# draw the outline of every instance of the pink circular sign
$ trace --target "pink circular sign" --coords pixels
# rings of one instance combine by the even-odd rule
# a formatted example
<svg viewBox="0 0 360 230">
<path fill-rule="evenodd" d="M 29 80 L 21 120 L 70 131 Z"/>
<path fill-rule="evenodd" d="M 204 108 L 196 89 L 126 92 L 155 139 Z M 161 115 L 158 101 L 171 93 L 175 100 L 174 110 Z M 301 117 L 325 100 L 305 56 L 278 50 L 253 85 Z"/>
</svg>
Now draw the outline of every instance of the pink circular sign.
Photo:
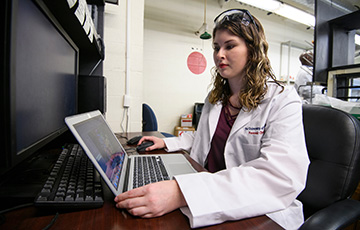
<svg viewBox="0 0 360 230">
<path fill-rule="evenodd" d="M 193 52 L 188 56 L 187 63 L 188 67 L 191 72 L 195 74 L 200 74 L 204 72 L 207 64 L 205 56 L 199 52 Z"/>
</svg>

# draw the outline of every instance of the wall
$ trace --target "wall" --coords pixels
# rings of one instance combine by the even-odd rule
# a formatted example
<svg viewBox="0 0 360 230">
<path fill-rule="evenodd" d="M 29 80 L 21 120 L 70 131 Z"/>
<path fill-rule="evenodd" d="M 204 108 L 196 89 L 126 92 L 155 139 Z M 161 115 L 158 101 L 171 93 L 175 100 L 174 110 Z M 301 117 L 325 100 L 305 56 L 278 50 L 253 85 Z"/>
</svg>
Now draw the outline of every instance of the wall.
<svg viewBox="0 0 360 230">
<path fill-rule="evenodd" d="M 161 131 L 172 132 L 179 122 L 179 118 L 181 114 L 191 113 L 195 102 L 202 102 L 208 93 L 211 80 L 210 71 L 213 65 L 211 40 L 202 40 L 194 34 L 202 26 L 204 14 L 204 0 L 145 0 L 143 8 L 132 0 L 132 7 L 136 7 L 132 21 L 134 24 L 131 42 L 138 46 L 133 53 L 132 64 L 134 69 L 130 84 L 130 91 L 131 99 L 129 131 L 141 131 L 141 106 L 143 102 L 148 103 L 155 111 Z M 123 118 L 122 104 L 124 92 L 124 55 L 125 38 L 124 31 L 126 2 L 121 0 L 119 6 L 105 6 L 105 34 L 106 56 L 104 67 L 104 73 L 108 80 L 108 107 L 107 118 L 114 131 L 121 131 L 120 124 Z M 231 1 L 220 7 L 217 0 L 207 0 L 207 22 L 211 33 L 213 18 L 225 9 L 232 8 L 246 8 L 261 21 L 265 29 L 269 46 L 269 55 L 275 74 L 280 77 L 280 43 L 290 41 L 306 45 L 313 40 L 313 29 L 307 30 L 306 26 L 295 23 L 275 15 L 267 15 L 267 12 L 250 7 Z M 200 51 L 206 58 L 207 66 L 203 74 L 195 75 L 187 68 L 187 56 L 194 51 Z M 292 48 L 290 60 L 290 75 L 295 76 L 300 64 L 298 57 L 302 50 L 297 48 Z M 287 52 L 283 51 L 284 59 L 282 73 L 287 73 Z M 143 35 L 143 43 L 139 37 Z"/>
<path fill-rule="evenodd" d="M 109 4 L 105 4 L 104 29 L 105 57 L 104 66 L 104 75 L 107 79 L 107 108 L 106 119 L 114 132 L 123 132 L 127 130 L 132 131 L 141 131 L 141 105 L 143 97 L 143 92 L 142 88 L 143 82 L 143 26 L 144 0 L 130 1 L 130 33 L 129 49 L 127 52 L 126 32 L 127 4 L 125 0 L 119 0 L 119 5 Z M 126 111 L 123 106 L 124 104 L 123 100 L 126 92 L 126 84 L 130 85 L 128 91 L 130 94 L 130 108 Z M 129 63 L 128 71 L 129 76 L 128 83 L 126 81 L 127 60 Z"/>
</svg>

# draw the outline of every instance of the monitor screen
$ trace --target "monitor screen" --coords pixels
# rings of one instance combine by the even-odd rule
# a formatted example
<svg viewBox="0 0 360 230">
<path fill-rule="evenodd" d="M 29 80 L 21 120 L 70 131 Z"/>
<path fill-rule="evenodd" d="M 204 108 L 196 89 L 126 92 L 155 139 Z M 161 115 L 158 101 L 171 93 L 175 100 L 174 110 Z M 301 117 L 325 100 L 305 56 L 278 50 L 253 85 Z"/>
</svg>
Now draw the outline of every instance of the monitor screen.
<svg viewBox="0 0 360 230">
<path fill-rule="evenodd" d="M 41 147 L 67 130 L 64 120 L 65 117 L 77 113 L 77 87 L 78 65 L 78 49 L 66 35 L 62 28 L 55 23 L 51 16 L 45 13 L 32 1 L 24 0 L 12 1 L 11 24 L 9 66 L 9 102 L 8 130 L 10 137 L 6 154 L 7 168 L 11 168 L 32 154 Z"/>
</svg>

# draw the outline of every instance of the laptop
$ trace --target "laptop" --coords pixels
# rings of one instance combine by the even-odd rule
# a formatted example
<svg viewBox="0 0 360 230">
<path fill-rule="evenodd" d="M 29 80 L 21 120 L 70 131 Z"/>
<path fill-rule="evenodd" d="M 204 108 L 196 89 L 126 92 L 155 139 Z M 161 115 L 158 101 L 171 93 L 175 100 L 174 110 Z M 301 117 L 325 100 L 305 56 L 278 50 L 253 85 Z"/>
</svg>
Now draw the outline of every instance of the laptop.
<svg viewBox="0 0 360 230">
<path fill-rule="evenodd" d="M 135 176 L 138 171 L 138 161 L 156 161 L 153 163 L 162 162 L 161 170 L 167 171 L 168 179 L 172 179 L 176 175 L 192 173 L 196 172 L 189 162 L 183 154 L 162 154 L 156 155 L 152 154 L 136 155 L 128 155 L 119 141 L 112 131 L 101 113 L 99 110 L 76 115 L 65 118 L 65 122 L 89 158 L 92 162 L 107 185 L 115 196 L 126 191 L 133 189 L 134 187 L 138 187 L 135 183 Z"/>
</svg>

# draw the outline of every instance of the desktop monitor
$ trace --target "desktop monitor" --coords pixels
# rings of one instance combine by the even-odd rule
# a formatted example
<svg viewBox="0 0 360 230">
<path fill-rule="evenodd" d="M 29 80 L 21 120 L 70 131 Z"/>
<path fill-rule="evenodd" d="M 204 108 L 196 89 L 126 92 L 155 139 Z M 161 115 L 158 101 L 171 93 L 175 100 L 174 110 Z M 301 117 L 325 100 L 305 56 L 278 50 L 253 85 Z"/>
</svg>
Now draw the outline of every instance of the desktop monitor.
<svg viewBox="0 0 360 230">
<path fill-rule="evenodd" d="M 2 25 L 1 39 L 4 40 L 1 54 L 4 60 L 1 64 L 1 70 L 4 77 L 1 81 L 2 98 L 1 103 L 2 110 L 1 121 L 1 131 L 2 135 L 1 144 L 3 149 L 0 153 L 0 175 L 4 174 L 35 153 L 41 148 L 67 130 L 64 120 L 65 117 L 77 113 L 78 50 L 76 46 L 49 13 L 34 2 L 29 0 L 13 0 L 2 3 L 5 7 Z"/>
</svg>

